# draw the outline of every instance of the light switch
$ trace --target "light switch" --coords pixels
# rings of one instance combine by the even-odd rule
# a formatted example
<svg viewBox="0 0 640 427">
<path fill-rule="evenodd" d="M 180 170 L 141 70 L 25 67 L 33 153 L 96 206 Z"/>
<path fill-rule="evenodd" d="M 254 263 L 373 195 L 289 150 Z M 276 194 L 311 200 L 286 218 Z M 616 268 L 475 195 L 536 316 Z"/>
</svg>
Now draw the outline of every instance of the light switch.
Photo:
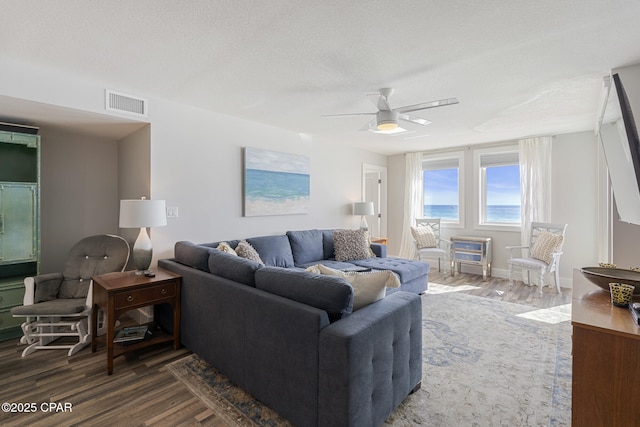
<svg viewBox="0 0 640 427">
<path fill-rule="evenodd" d="M 167 218 L 178 218 L 179 215 L 178 208 L 177 206 L 167 206 L 166 210 L 167 216 Z"/>
</svg>

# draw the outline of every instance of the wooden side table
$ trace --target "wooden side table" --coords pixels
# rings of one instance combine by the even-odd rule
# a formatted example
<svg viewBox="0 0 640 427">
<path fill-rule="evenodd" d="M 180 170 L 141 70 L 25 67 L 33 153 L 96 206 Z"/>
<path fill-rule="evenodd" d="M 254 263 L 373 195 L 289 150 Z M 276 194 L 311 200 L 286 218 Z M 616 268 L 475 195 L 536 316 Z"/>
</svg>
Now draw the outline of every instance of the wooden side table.
<svg viewBox="0 0 640 427">
<path fill-rule="evenodd" d="M 450 257 L 452 278 L 455 274 L 455 267 L 457 263 L 457 272 L 460 273 L 461 263 L 476 265 L 480 265 L 482 269 L 483 280 L 486 281 L 487 277 L 491 277 L 492 251 L 492 237 L 468 236 L 453 236 L 450 238 L 451 244 L 451 252 Z"/>
<path fill-rule="evenodd" d="M 111 273 L 99 276 L 93 277 L 93 302 L 91 331 L 92 335 L 92 352 L 96 351 L 98 342 L 106 342 L 107 350 L 107 372 L 110 376 L 113 371 L 113 358 L 128 352 L 160 343 L 173 341 L 173 347 L 177 350 L 180 345 L 180 298 L 181 276 L 158 267 L 155 271 L 155 278 L 137 274 L 133 271 Z M 149 306 L 154 305 L 154 321 L 151 326 L 152 336 L 148 339 L 126 345 L 114 342 L 116 320 L 124 313 L 133 309 Z M 169 303 L 173 308 L 173 335 L 169 335 L 155 328 L 156 310 L 156 304 Z M 97 331 L 97 317 L 98 309 L 102 309 L 106 317 L 106 334 L 98 338 Z"/>
</svg>

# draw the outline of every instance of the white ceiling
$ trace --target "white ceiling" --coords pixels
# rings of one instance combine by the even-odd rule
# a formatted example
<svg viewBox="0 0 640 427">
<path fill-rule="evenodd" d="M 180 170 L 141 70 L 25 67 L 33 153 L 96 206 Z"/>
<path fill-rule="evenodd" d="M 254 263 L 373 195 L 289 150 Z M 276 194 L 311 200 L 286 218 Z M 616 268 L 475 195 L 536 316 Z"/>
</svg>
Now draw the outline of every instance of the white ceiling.
<svg viewBox="0 0 640 427">
<path fill-rule="evenodd" d="M 133 95 L 169 99 L 311 135 L 323 135 L 337 142 L 388 154 L 587 130 L 594 128 L 602 79 L 611 69 L 640 62 L 640 0 L 418 0 L 412 1 L 390 0 L 216 0 L 106 0 L 0 0 L 3 22 L 0 28 L 0 54 L 20 61 L 86 75 L 104 82 L 105 87 Z M 366 95 L 384 87 L 395 88 L 390 104 L 395 107 L 457 96 L 460 104 L 413 113 L 434 122 L 427 127 L 410 124 L 404 127 L 411 132 L 393 136 L 361 131 L 369 117 L 321 118 L 324 114 L 376 111 Z M 0 102 L 0 116 L 11 115 L 11 102 Z"/>
</svg>

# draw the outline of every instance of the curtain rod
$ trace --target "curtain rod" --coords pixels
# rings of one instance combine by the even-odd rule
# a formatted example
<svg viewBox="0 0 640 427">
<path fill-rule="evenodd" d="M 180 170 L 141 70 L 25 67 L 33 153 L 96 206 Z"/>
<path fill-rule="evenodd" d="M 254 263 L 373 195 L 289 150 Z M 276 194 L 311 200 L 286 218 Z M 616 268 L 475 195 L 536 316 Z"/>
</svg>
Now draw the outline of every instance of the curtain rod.
<svg viewBox="0 0 640 427">
<path fill-rule="evenodd" d="M 405 155 L 411 153 L 436 154 L 456 151 L 498 147 L 513 145 L 517 144 L 519 140 L 526 139 L 542 137 L 554 137 L 557 135 L 534 135 L 536 136 L 531 136 L 520 138 L 516 140 L 511 140 L 495 142 L 481 143 L 469 145 L 464 145 L 453 147 L 430 150 L 423 150 L 411 152 L 404 153 Z"/>
</svg>

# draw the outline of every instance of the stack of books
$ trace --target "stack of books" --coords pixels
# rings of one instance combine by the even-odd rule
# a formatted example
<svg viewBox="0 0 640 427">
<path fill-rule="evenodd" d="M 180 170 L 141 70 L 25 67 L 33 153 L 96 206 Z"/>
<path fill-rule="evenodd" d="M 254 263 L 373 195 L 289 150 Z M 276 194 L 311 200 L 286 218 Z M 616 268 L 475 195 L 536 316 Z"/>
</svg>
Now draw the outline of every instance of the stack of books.
<svg viewBox="0 0 640 427">
<path fill-rule="evenodd" d="M 127 343 L 135 341 L 143 340 L 152 334 L 147 325 L 141 325 L 143 326 L 127 327 L 123 328 L 118 332 L 113 341 L 115 343 Z"/>
</svg>

